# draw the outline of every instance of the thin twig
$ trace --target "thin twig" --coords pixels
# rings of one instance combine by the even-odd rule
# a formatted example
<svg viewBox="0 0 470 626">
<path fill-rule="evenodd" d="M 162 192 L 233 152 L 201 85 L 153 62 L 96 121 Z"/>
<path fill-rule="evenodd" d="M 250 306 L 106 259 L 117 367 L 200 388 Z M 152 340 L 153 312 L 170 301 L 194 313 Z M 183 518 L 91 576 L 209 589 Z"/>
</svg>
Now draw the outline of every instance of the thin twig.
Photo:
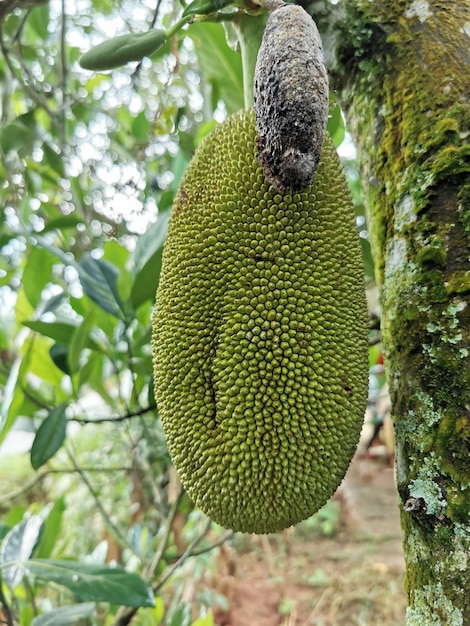
<svg viewBox="0 0 470 626">
<path fill-rule="evenodd" d="M 174 520 L 176 515 L 183 491 L 182 487 L 180 485 L 179 490 L 176 496 L 167 518 L 167 525 L 164 536 L 161 540 L 152 560 L 144 571 L 144 577 L 149 583 L 152 579 L 165 551 L 172 528 Z"/>
<path fill-rule="evenodd" d="M 68 457 L 82 480 L 87 487 L 96 505 L 106 524 L 112 531 L 115 537 L 122 547 L 128 548 L 135 555 L 135 550 L 126 540 L 122 535 L 119 528 L 114 524 L 101 502 L 98 494 L 89 480 L 82 468 L 79 467 L 71 451 L 66 447 L 65 449 Z"/>
<path fill-rule="evenodd" d="M 160 9 L 162 2 L 162 0 L 158 0 L 155 8 L 153 16 L 152 15 L 151 28 L 153 28 L 154 27 L 157 20 Z"/>
<path fill-rule="evenodd" d="M 163 556 L 173 527 L 173 523 L 175 518 L 183 491 L 181 486 L 166 519 L 166 527 L 155 554 L 145 572 L 144 577 L 148 580 L 153 576 Z M 113 622 L 112 626 L 127 626 L 137 612 L 139 608 L 129 608 L 121 607 L 118 611 Z"/>
<path fill-rule="evenodd" d="M 152 587 L 155 595 L 160 589 L 172 575 L 187 559 L 193 555 L 192 552 L 198 543 L 206 536 L 210 529 L 212 521 L 209 519 L 206 524 L 202 532 L 197 536 L 193 540 L 189 545 L 187 549 L 179 559 L 174 563 L 172 567 L 167 568 L 165 574 L 156 585 Z"/>
<path fill-rule="evenodd" d="M 11 501 L 19 497 L 34 487 L 38 483 L 42 481 L 49 471 L 40 472 L 21 487 L 7 494 L 0 497 L 0 505 Z"/>
<path fill-rule="evenodd" d="M 219 539 L 210 544 L 205 547 L 198 550 L 194 550 L 188 555 L 185 553 L 187 552 L 177 555 L 176 556 L 177 561 L 183 557 L 188 558 L 188 556 L 192 557 L 199 556 L 208 552 L 210 552 L 217 547 L 222 545 L 235 534 L 233 531 L 229 531 L 223 534 Z"/>
<path fill-rule="evenodd" d="M 62 0 L 61 5 L 61 19 L 60 42 L 61 75 L 62 108 L 61 115 L 62 129 L 61 127 L 62 142 L 65 143 L 66 135 L 66 112 L 68 101 L 68 92 L 67 88 L 68 74 L 68 66 L 66 54 L 66 41 L 67 19 L 65 4 L 65 0 Z"/>
<path fill-rule="evenodd" d="M 14 621 L 12 612 L 10 607 L 3 593 L 1 579 L 0 580 L 0 607 L 2 607 L 2 611 L 6 621 L 1 621 L 9 626 L 14 626 Z"/>
<path fill-rule="evenodd" d="M 7 494 L 0 496 L 0 505 L 18 498 L 33 488 L 38 483 L 50 475 L 56 474 L 79 473 L 79 470 L 72 468 L 57 468 L 40 471 L 36 475 L 23 485 Z M 104 473 L 129 472 L 133 469 L 125 466 L 123 467 L 99 467 L 81 468 L 81 471 Z"/>
<path fill-rule="evenodd" d="M 132 411 L 120 416 L 113 416 L 93 419 L 73 417 L 69 420 L 84 424 L 110 422 L 121 422 L 134 417 L 141 416 L 146 413 L 154 411 L 157 407 L 156 403 L 155 403 L 147 407 Z"/>
</svg>

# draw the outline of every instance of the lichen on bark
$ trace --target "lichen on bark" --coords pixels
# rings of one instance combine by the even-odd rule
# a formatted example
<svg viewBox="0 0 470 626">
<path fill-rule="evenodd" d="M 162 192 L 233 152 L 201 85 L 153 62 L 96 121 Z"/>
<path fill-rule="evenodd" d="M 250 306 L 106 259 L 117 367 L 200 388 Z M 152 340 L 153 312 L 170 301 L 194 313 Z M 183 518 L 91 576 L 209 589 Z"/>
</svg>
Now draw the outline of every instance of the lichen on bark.
<svg viewBox="0 0 470 626">
<path fill-rule="evenodd" d="M 346 117 L 358 147 L 360 167 L 369 215 L 369 226 L 382 296 L 382 324 L 391 392 L 397 445 L 397 479 L 407 565 L 406 586 L 410 601 L 407 624 L 470 624 L 470 525 L 470 268 L 470 34 L 470 3 L 449 3 L 442 0 L 344 0 L 347 13 L 343 26 L 342 42 L 332 74 L 334 86 L 340 91 Z"/>
</svg>

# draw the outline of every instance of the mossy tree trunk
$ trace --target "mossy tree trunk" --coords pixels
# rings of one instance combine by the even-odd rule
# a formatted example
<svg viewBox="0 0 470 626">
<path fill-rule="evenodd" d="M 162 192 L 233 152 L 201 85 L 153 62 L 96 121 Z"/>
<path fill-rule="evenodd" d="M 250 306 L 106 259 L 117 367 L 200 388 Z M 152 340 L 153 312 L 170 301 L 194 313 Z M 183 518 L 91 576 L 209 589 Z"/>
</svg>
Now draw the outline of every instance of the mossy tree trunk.
<svg viewBox="0 0 470 626">
<path fill-rule="evenodd" d="M 382 304 L 382 325 L 397 444 L 396 468 L 406 564 L 406 587 L 409 597 L 408 626 L 470 625 L 470 1 L 422 0 L 342 0 L 337 53 L 330 67 L 334 87 L 340 93 L 348 124 L 357 145 Z"/>
</svg>

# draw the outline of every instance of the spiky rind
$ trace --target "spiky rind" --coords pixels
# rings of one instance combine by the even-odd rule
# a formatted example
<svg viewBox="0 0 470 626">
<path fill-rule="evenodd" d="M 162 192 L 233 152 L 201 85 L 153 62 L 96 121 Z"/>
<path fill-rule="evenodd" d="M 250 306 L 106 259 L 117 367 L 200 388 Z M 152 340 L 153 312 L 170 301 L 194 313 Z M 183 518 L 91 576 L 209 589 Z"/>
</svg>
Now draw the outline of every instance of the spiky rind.
<svg viewBox="0 0 470 626">
<path fill-rule="evenodd" d="M 240 111 L 215 129 L 199 148 L 182 181 L 175 202 L 164 252 L 163 267 L 153 320 L 155 392 L 171 457 L 190 497 L 215 521 L 234 530 L 258 533 L 277 532 L 310 516 L 325 503 L 340 483 L 356 447 L 364 413 L 368 382 L 366 312 L 362 261 L 349 191 L 332 142 L 326 140 L 314 183 L 302 193 L 279 194 L 266 179 L 256 159 L 254 112 Z"/>
</svg>

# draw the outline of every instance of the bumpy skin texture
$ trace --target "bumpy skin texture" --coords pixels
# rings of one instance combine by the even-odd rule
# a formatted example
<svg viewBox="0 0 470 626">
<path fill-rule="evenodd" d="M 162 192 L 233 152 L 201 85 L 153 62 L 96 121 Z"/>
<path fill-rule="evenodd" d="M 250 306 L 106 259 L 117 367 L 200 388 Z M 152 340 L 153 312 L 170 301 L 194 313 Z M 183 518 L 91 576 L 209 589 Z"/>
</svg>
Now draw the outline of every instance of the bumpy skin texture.
<svg viewBox="0 0 470 626">
<path fill-rule="evenodd" d="M 267 22 L 257 60 L 254 83 L 254 105 L 258 135 L 258 159 L 268 179 L 278 191 L 305 189 L 310 184 L 315 174 L 325 136 L 328 117 L 328 79 L 320 35 L 313 20 L 302 7 L 295 5 L 284 5 L 272 12 Z"/>
<path fill-rule="evenodd" d="M 366 312 L 362 261 L 350 196 L 334 146 L 326 139 L 315 182 L 302 193 L 280 195 L 267 181 L 256 159 L 254 112 L 239 112 L 215 129 L 199 148 L 183 178 L 171 216 L 153 322 L 153 342 L 156 395 L 169 450 L 183 484 L 196 504 L 217 523 L 242 532 L 261 533 L 277 532 L 310 516 L 326 502 L 342 479 L 357 445 L 365 408 L 368 381 Z"/>
</svg>

